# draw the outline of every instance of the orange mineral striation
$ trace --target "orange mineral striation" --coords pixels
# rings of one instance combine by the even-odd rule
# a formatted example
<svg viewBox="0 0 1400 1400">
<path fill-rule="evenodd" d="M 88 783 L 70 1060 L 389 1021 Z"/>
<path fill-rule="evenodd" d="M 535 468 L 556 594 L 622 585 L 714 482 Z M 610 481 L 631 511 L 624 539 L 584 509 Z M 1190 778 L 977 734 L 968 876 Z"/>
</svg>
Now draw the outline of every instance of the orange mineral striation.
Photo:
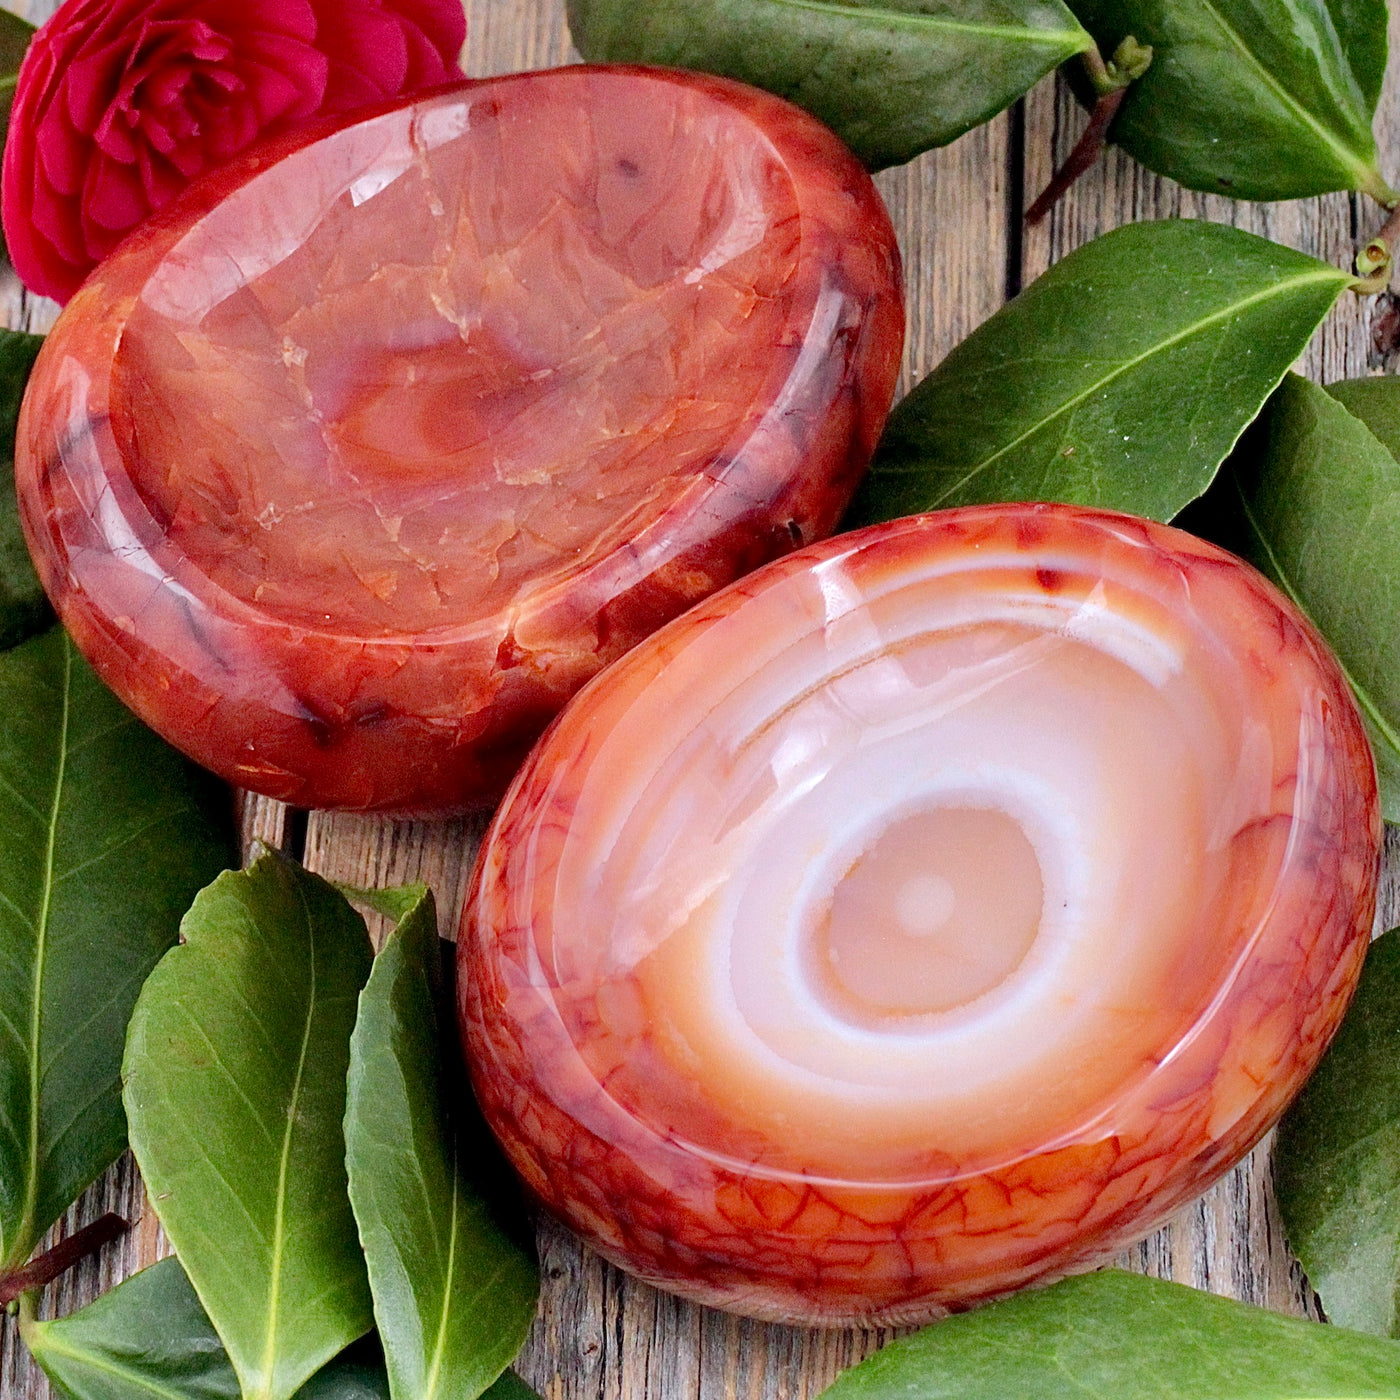
<svg viewBox="0 0 1400 1400">
<path fill-rule="evenodd" d="M 176 745 L 236 783 L 299 805 L 445 814 L 494 800 L 546 722 L 581 684 L 663 622 L 735 577 L 833 529 L 863 472 L 890 404 L 904 332 L 897 252 L 887 215 L 867 176 L 825 127 L 774 97 L 714 78 L 656 70 L 572 68 L 474 83 L 266 147 L 207 178 L 100 266 L 60 319 L 37 364 L 20 426 L 17 470 L 25 529 L 46 586 L 79 645 L 124 700 Z"/>
<path fill-rule="evenodd" d="M 657 633 L 581 693 L 527 763 L 487 836 L 460 934 L 462 1024 L 483 1109 L 530 1190 L 614 1261 L 669 1290 L 761 1317 L 819 1323 L 910 1322 L 1104 1259 L 1203 1190 L 1260 1139 L 1316 1064 L 1355 987 L 1373 918 L 1380 829 L 1373 759 L 1340 669 L 1308 623 L 1249 566 L 1194 537 L 1139 519 L 1064 507 L 1020 504 L 905 519 L 809 547 L 733 585 Z"/>
</svg>

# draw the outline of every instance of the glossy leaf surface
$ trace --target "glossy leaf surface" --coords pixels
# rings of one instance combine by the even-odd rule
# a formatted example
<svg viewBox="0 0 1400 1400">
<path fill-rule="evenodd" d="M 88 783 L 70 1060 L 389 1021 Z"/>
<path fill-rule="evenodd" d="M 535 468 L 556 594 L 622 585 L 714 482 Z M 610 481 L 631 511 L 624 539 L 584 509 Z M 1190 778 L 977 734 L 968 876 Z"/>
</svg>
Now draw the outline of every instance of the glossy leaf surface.
<svg viewBox="0 0 1400 1400">
<path fill-rule="evenodd" d="M 457 1056 L 432 895 L 422 889 L 372 896 L 382 911 L 400 913 L 402 919 L 378 956 L 363 995 L 352 1043 L 345 1130 L 350 1193 L 363 1245 L 394 1400 L 428 1400 L 439 1395 L 465 1400 L 481 1394 L 504 1371 L 522 1344 L 535 1312 L 539 1281 L 533 1259 L 501 1227 L 468 1175 L 474 1158 L 496 1153 L 483 1126 L 473 1142 L 466 1114 L 453 1113 L 453 1102 L 469 1093 Z"/>
<path fill-rule="evenodd" d="M 1373 113 L 1378 103 L 1383 85 L 1388 56 L 1387 13 L 1386 0 L 1327 0 L 1327 9 L 1338 34 L 1344 53 L 1361 90 L 1367 113 Z"/>
<path fill-rule="evenodd" d="M 0 1268 L 21 1265 L 47 1228 L 126 1145 L 119 1077 L 125 1026 L 146 975 L 175 940 L 181 915 L 198 889 L 236 859 L 230 798 L 224 789 L 149 732 L 104 687 L 59 628 L 0 655 L 0 925 Z"/>
<path fill-rule="evenodd" d="M 1392 931 L 1372 944 L 1355 999 L 1333 1045 L 1312 1080 L 1281 1123 L 1274 1151 L 1276 1182 L 1286 1233 L 1331 1321 L 1347 1327 L 1394 1337 L 1400 1330 L 1400 1195 L 1396 1165 L 1400 1163 L 1400 931 Z"/>
<path fill-rule="evenodd" d="M 14 483 L 14 441 L 19 408 L 29 374 L 43 341 L 42 337 L 0 329 L 0 651 L 14 645 L 43 629 L 53 616 L 33 566 L 20 527 Z"/>
<path fill-rule="evenodd" d="M 1007 107 L 1054 67 L 1091 45 L 1087 34 L 1059 0 L 710 0 L 568 0 L 570 31 L 577 47 L 589 61 L 651 63 L 702 70 L 763 87 L 807 109 L 837 132 L 870 169 L 899 164 L 930 148 L 943 145 Z"/>
<path fill-rule="evenodd" d="M 1311 617 L 1340 659 L 1360 703 L 1376 758 L 1384 813 L 1389 821 L 1400 820 L 1400 577 L 1400 463 L 1369 428 L 1329 392 L 1290 374 L 1267 409 L 1259 435 L 1232 465 L 1242 515 L 1241 548 Z M 1395 418 L 1372 402 L 1366 405 L 1369 416 L 1385 431 Z M 1392 380 L 1379 397 L 1395 402 L 1400 386 Z M 1359 403 L 1362 395 L 1338 387 Z"/>
<path fill-rule="evenodd" d="M 1115 1270 L 1076 1277 L 950 1318 L 894 1343 L 838 1379 L 825 1393 L 826 1400 L 1142 1400 L 1356 1400 L 1400 1397 L 1400 1345 L 1337 1328 L 1301 1321 L 1169 1283 Z"/>
<path fill-rule="evenodd" d="M 362 1348 L 358 1347 L 328 1363 L 305 1383 L 296 1394 L 296 1400 L 389 1400 L 388 1379 L 381 1360 L 362 1359 L 358 1354 Z"/>
<path fill-rule="evenodd" d="M 225 1400 L 239 1400 L 239 1383 L 219 1338 L 178 1260 L 172 1257 L 153 1264 L 67 1318 L 25 1325 L 23 1335 L 27 1346 L 56 1386 L 75 1400 Z"/>
<path fill-rule="evenodd" d="M 164 958 L 143 991 L 129 1029 L 124 1075 L 132 1144 L 150 1197 L 231 1357 L 246 1396 L 282 1400 L 372 1324 L 368 1287 L 345 1186 L 343 1127 L 349 1046 L 359 992 L 368 978 L 372 953 L 363 921 L 332 886 L 271 852 L 246 872 L 228 873 L 200 893 L 181 927 L 185 942 Z"/>
<path fill-rule="evenodd" d="M 1327 392 L 1364 423 L 1395 458 L 1400 459 L 1400 377 L 1388 375 L 1342 381 L 1326 386 Z"/>
<path fill-rule="evenodd" d="M 1189 186 L 1244 199 L 1277 200 L 1348 189 L 1384 192 L 1371 123 L 1384 69 L 1387 19 L 1383 0 L 1280 0 L 1073 0 L 1072 7 L 1107 54 L 1128 34 L 1154 48 L 1150 70 L 1131 87 L 1109 136 L 1148 168 Z"/>
<path fill-rule="evenodd" d="M 937 508 L 1007 500 L 1047 500 L 1102 507 L 1168 520 L 1206 489 L 1222 461 L 1351 279 L 1334 267 L 1232 228 L 1202 222 L 1169 221 L 1132 225 L 1103 236 L 1063 259 L 962 343 L 896 408 L 853 512 L 853 523 L 868 523 Z"/>
<path fill-rule="evenodd" d="M 236 1375 L 219 1338 L 176 1257 L 169 1257 L 146 1269 L 72 1315 L 52 1321 L 21 1324 L 24 1341 L 56 1386 L 73 1400 L 236 1400 L 240 1393 Z M 388 1400 L 387 1376 L 371 1345 L 361 1345 L 330 1361 L 297 1392 L 297 1400 Z"/>
<path fill-rule="evenodd" d="M 538 1394 L 513 1371 L 505 1371 L 491 1387 L 487 1393 L 491 1400 L 539 1400 Z"/>
</svg>

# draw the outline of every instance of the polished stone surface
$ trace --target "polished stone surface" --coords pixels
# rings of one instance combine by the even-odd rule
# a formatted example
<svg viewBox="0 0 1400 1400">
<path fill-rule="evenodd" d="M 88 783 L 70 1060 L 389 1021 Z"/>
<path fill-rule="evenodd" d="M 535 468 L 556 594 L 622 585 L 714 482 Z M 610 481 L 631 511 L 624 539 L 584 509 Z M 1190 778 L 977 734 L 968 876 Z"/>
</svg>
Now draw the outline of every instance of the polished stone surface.
<svg viewBox="0 0 1400 1400">
<path fill-rule="evenodd" d="M 47 588 L 79 645 L 123 698 L 166 737 L 237 784 L 299 805 L 441 814 L 493 801 L 549 718 L 582 683 L 666 620 L 741 573 L 832 530 L 868 461 L 892 395 L 904 331 L 897 253 L 887 215 L 867 177 L 824 127 L 768 95 L 696 74 L 573 68 L 474 83 L 239 159 L 140 230 L 91 279 L 59 320 L 35 372 L 20 428 L 18 473 L 26 531 Z"/>
<path fill-rule="evenodd" d="M 531 1191 L 609 1257 L 665 1289 L 762 1317 L 810 1322 L 911 1321 L 1096 1262 L 1147 1232 L 1233 1165 L 1271 1125 L 1322 1055 L 1357 979 L 1373 916 L 1380 830 L 1373 762 L 1350 691 L 1314 630 L 1251 568 L 1192 536 L 1144 521 L 1071 507 L 980 507 L 895 522 L 812 546 L 741 581 L 653 636 L 581 694 L 527 764 L 488 834 L 459 934 L 462 1023 L 484 1111 Z"/>
</svg>

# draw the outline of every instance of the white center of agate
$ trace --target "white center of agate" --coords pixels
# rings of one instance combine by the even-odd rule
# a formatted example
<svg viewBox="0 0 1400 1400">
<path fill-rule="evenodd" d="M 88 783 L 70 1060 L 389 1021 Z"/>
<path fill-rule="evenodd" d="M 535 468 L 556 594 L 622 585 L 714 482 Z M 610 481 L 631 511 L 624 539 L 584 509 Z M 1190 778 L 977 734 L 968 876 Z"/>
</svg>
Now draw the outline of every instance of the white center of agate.
<svg viewBox="0 0 1400 1400">
<path fill-rule="evenodd" d="M 930 937 L 945 928 L 957 909 L 957 893 L 952 881 L 938 875 L 919 875 L 909 879 L 900 886 L 895 902 L 895 914 L 902 933 L 915 937 Z"/>
<path fill-rule="evenodd" d="M 1247 912 L 1233 834 L 1271 804 L 1278 784 L 1273 740 L 1245 705 L 1238 659 L 1144 591 L 1058 567 L 1053 589 L 1012 558 L 980 557 L 974 583 L 951 567 L 849 578 L 838 566 L 766 591 L 674 653 L 596 746 L 551 883 L 552 939 L 541 955 L 599 1084 L 657 1131 L 736 1161 L 762 1160 L 818 1173 L 901 1180 L 930 1160 L 999 1161 L 1023 1142 L 1072 1130 L 1095 1142 L 1112 1140 L 1121 1086 L 1139 1083 L 1227 974 Z"/>
<path fill-rule="evenodd" d="M 1023 960 L 1040 927 L 1044 885 L 1035 851 L 1016 819 L 995 809 L 941 808 L 900 818 L 880 833 L 840 877 L 825 915 L 817 920 L 808 952 L 808 971 L 818 993 L 840 1014 L 860 1019 L 939 1012 L 967 1003 L 1001 984 Z"/>
</svg>

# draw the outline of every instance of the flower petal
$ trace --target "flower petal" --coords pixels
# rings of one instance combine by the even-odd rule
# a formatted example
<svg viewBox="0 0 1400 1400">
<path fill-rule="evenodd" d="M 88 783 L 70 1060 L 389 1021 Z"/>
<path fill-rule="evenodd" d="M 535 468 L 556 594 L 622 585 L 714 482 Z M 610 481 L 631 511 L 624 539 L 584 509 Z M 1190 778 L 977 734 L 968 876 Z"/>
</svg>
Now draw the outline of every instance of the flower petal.
<svg viewBox="0 0 1400 1400">
<path fill-rule="evenodd" d="M 463 78 L 459 60 L 466 40 L 466 11 L 460 0 L 384 0 L 384 8 L 403 17 L 408 31 L 421 33 L 441 59 L 441 77 L 424 75 L 425 81 L 439 82 Z"/>
<path fill-rule="evenodd" d="M 202 172 L 204 164 L 202 154 L 197 147 L 186 145 L 174 152 L 176 159 L 168 160 L 159 152 L 147 147 L 142 148 L 137 163 L 143 193 L 150 210 L 160 209 L 181 193 L 195 176 Z M 178 157 L 184 157 L 183 163 Z"/>
<path fill-rule="evenodd" d="M 41 180 L 34 184 L 30 205 L 23 212 L 28 216 L 26 221 L 11 219 L 6 226 L 7 241 L 13 253 L 15 240 L 10 231 L 18 222 L 26 222 L 40 230 L 61 259 L 70 264 L 81 264 L 88 261 L 86 242 L 83 235 L 77 202 L 56 196 Z"/>
<path fill-rule="evenodd" d="M 99 260 L 111 250 L 122 235 L 150 212 L 138 172 L 133 166 L 115 161 L 99 152 L 89 170 L 81 204 L 83 229 L 89 253 Z"/>
<path fill-rule="evenodd" d="M 74 196 L 81 192 L 87 165 L 91 158 L 91 142 L 71 126 L 63 107 L 59 107 L 44 120 L 36 124 L 32 131 L 32 145 L 37 157 L 39 170 L 43 178 L 60 195 Z"/>
<path fill-rule="evenodd" d="M 78 286 L 94 261 L 111 251 L 127 231 L 208 167 L 230 159 L 263 134 L 286 131 L 324 112 L 338 112 L 422 90 L 461 75 L 457 59 L 466 33 L 462 0 L 66 0 L 34 38 L 21 66 L 0 182 L 0 204 L 12 259 L 23 281 L 35 290 L 64 299 Z"/>
<path fill-rule="evenodd" d="M 336 7 L 340 22 L 324 17 L 317 40 L 331 61 L 324 108 L 328 112 L 348 110 L 367 101 L 361 94 L 370 91 L 369 101 L 385 100 L 401 93 L 408 73 L 408 46 L 402 25 L 371 0 L 342 0 Z"/>
</svg>

